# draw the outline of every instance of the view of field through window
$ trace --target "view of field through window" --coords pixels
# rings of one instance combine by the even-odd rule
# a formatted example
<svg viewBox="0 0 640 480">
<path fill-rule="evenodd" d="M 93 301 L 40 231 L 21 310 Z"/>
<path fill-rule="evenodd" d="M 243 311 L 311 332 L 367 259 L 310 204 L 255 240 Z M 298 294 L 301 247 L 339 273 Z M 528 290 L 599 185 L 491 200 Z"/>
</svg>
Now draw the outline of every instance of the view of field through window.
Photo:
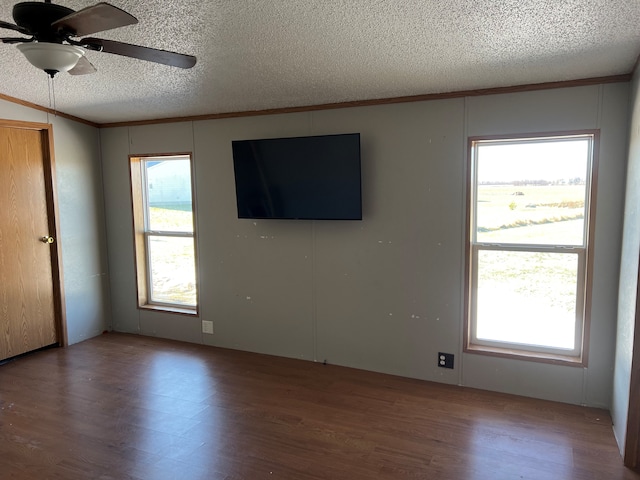
<svg viewBox="0 0 640 480">
<path fill-rule="evenodd" d="M 584 137 L 560 140 L 479 143 L 475 151 L 475 166 L 476 170 L 474 212 L 475 227 L 472 242 L 476 265 L 475 339 L 565 350 L 575 350 L 577 321 L 582 317 L 581 273 L 580 264 L 584 262 L 585 226 L 590 140 Z"/>
<path fill-rule="evenodd" d="M 147 252 L 150 274 L 150 295 L 152 302 L 190 306 L 196 306 L 196 279 L 194 246 L 190 159 L 183 157 L 179 159 L 172 158 L 167 160 L 149 159 L 146 163 L 146 187 L 147 208 L 146 212 Z"/>
</svg>

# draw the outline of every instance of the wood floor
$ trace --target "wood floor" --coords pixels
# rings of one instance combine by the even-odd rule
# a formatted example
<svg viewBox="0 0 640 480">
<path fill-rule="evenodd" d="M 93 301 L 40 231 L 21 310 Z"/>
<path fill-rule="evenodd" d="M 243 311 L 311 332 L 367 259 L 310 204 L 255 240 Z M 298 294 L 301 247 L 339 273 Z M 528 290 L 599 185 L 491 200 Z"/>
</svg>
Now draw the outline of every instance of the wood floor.
<svg viewBox="0 0 640 480">
<path fill-rule="evenodd" d="M 610 415 L 604 411 L 432 383 L 301 361 L 219 349 L 130 335 L 107 334 L 70 347 L 39 352 L 0 366 L 0 479 L 183 479 L 297 479 L 426 479 L 443 480 L 558 479 L 636 479 L 640 477 L 624 468 L 613 438 Z"/>
</svg>

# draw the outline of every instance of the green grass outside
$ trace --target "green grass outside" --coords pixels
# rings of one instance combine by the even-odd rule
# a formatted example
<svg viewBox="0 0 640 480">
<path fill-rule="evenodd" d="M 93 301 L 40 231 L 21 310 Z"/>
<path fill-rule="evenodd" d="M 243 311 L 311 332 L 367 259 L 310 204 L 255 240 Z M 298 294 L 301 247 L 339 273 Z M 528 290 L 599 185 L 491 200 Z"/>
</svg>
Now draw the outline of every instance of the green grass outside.
<svg viewBox="0 0 640 480">
<path fill-rule="evenodd" d="M 183 211 L 192 212 L 192 204 L 183 202 L 169 202 L 167 203 L 155 203 L 150 205 L 150 208 L 154 208 L 163 210 L 178 211 Z"/>
</svg>

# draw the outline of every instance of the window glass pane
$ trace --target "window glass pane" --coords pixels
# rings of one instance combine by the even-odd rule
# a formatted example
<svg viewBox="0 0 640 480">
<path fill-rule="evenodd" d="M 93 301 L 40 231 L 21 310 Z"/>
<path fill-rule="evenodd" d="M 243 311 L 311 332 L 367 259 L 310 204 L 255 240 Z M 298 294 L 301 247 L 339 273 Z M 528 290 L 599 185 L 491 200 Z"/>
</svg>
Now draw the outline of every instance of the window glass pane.
<svg viewBox="0 0 640 480">
<path fill-rule="evenodd" d="M 485 250 L 478 250 L 477 312 L 476 339 L 566 349 L 575 348 L 576 302 L 578 279 L 578 255 L 573 253 L 521 252 Z"/>
<path fill-rule="evenodd" d="M 194 246 L 194 237 L 172 237 L 151 235 L 148 239 L 148 244 L 151 269 L 151 302 L 183 304 L 192 306 L 196 306 L 196 284 Z"/>
<path fill-rule="evenodd" d="M 148 214 L 148 229 L 154 231 L 172 231 L 193 232 L 191 180 L 190 159 L 156 160 L 145 161 L 146 167 Z"/>
<path fill-rule="evenodd" d="M 589 153 L 589 139 L 573 139 L 560 141 L 542 141 L 518 143 L 498 143 L 478 144 L 476 152 L 477 186 L 476 209 L 477 242 L 484 243 L 536 244 L 557 245 L 584 245 L 584 230 L 585 206 Z"/>
</svg>

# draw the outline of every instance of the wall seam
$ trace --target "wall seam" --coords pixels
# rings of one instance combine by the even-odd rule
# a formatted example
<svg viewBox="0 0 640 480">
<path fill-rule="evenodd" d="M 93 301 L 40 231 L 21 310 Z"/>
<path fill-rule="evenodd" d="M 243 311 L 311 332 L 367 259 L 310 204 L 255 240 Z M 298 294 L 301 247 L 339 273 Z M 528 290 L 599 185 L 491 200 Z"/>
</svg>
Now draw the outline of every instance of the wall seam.
<svg viewBox="0 0 640 480">
<path fill-rule="evenodd" d="M 601 124 L 603 104 L 604 89 L 604 85 L 600 84 L 598 87 L 597 108 L 596 110 L 595 127 L 597 130 L 601 130 Z M 588 397 L 589 373 L 588 367 L 583 367 L 582 386 L 582 392 L 581 405 L 585 406 L 589 405 Z M 590 345 L 587 345 L 587 348 L 590 348 Z M 600 152 L 597 152 L 598 157 Z M 600 150 L 602 147 L 600 143 Z M 591 318 L 591 322 L 594 320 Z M 590 315 L 592 317 L 591 312 Z M 593 305 L 592 308 L 593 311 Z"/>
<path fill-rule="evenodd" d="M 104 276 L 105 274 L 107 279 L 106 286 L 106 290 L 107 298 L 105 299 L 109 309 L 109 317 L 105 326 L 106 330 L 113 331 L 113 311 L 112 306 L 111 283 L 110 269 L 109 262 L 110 258 L 108 236 L 108 227 L 106 211 L 107 210 L 105 190 L 106 191 L 104 176 L 104 164 L 102 150 L 102 130 L 97 128 L 98 134 L 98 147 L 100 170 L 100 181 L 102 189 L 101 196 L 101 200 L 103 212 L 103 226 L 106 238 L 104 239 L 105 243 L 106 262 Z"/>
<path fill-rule="evenodd" d="M 317 314 L 317 286 L 316 251 L 316 221 L 311 220 L 311 303 L 312 315 L 311 319 L 312 325 L 312 341 L 313 361 L 318 362 L 318 337 L 317 333 L 318 329 Z M 309 133 L 313 136 L 313 112 L 309 112 Z"/>
<path fill-rule="evenodd" d="M 460 300 L 459 306 L 462 313 L 459 320 L 460 329 L 458 336 L 458 355 L 460 367 L 458 371 L 458 386 L 464 386 L 464 356 L 463 351 L 464 347 L 463 342 L 464 328 L 466 328 L 466 313 L 464 308 L 465 302 L 464 296 L 466 291 L 465 283 L 466 281 L 465 275 L 467 258 L 466 257 L 466 228 L 463 234 L 462 249 L 461 257 L 463 260 L 460 264 L 461 291 L 463 296 Z M 466 186 L 467 181 L 469 161 L 467 157 L 468 153 L 467 145 L 468 137 L 468 97 L 463 97 L 463 104 L 462 133 L 462 157 L 464 164 L 463 170 L 464 174 L 462 180 Z M 461 212 L 462 212 L 461 225 L 465 225 L 465 219 L 467 207 L 466 188 L 463 188 Z"/>
</svg>

